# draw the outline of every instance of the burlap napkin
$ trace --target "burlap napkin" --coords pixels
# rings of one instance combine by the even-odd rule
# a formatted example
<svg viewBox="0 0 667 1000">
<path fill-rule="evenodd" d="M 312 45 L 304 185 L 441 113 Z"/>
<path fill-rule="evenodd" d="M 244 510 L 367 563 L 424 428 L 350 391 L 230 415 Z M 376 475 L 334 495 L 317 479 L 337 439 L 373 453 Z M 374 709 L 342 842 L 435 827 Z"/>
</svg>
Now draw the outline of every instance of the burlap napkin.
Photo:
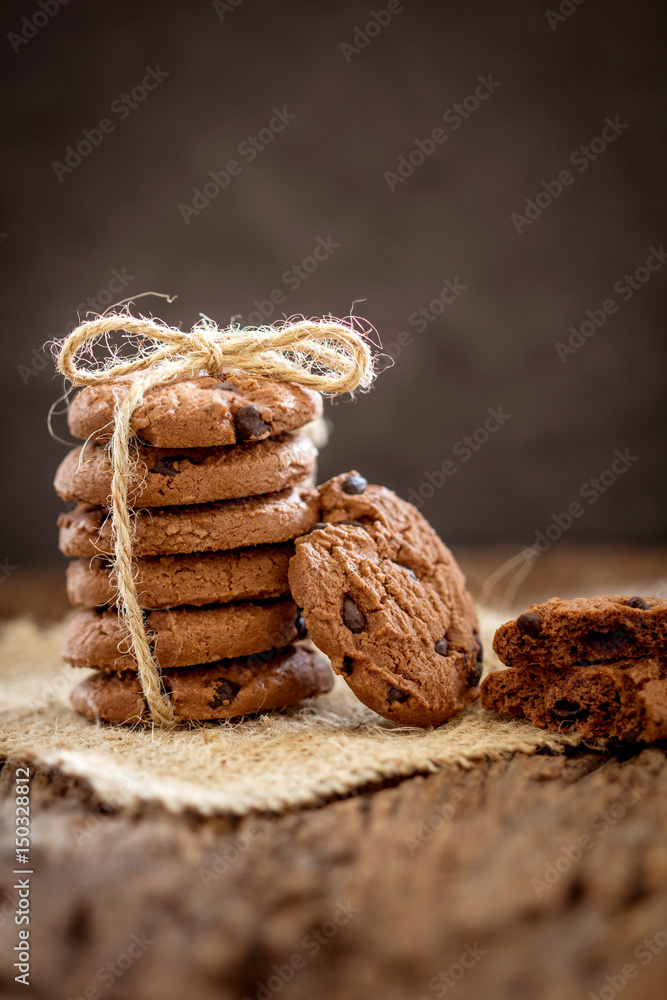
<svg viewBox="0 0 667 1000">
<path fill-rule="evenodd" d="M 127 728 L 91 725 L 75 714 L 69 703 L 69 693 L 86 672 L 65 666 L 58 655 L 62 624 L 44 630 L 25 619 L 7 623 L 0 635 L 0 755 L 56 768 L 65 775 L 86 780 L 107 807 L 116 808 L 156 801 L 172 811 L 193 810 L 203 814 L 244 815 L 253 811 L 276 812 L 317 804 L 396 777 L 431 772 L 447 765 L 469 767 L 518 752 L 531 754 L 545 747 L 556 754 L 583 742 L 576 737 L 536 728 L 526 721 L 502 719 L 473 706 L 440 727 L 423 730 L 398 727 L 362 706 L 340 678 L 331 693 L 292 709 L 243 720 L 167 730 L 156 727 Z M 489 671 L 499 666 L 490 650 L 493 632 L 502 619 L 483 608 L 479 614 Z M 586 744 L 602 750 L 603 741 Z"/>
</svg>

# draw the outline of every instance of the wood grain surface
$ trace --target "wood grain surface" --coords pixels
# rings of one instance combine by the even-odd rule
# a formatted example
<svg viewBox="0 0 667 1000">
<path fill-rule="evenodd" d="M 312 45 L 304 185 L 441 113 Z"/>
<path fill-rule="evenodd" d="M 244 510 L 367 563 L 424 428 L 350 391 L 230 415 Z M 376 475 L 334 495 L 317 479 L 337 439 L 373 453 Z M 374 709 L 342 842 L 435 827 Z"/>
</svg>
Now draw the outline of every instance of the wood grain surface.
<svg viewBox="0 0 667 1000">
<path fill-rule="evenodd" d="M 170 1000 L 222 998 L 362 1000 L 434 997 L 581 1000 L 635 969 L 623 992 L 625 1000 L 659 1000 L 667 977 L 667 762 L 664 748 L 652 747 L 635 754 L 520 757 L 467 771 L 450 769 L 290 815 L 249 818 L 240 823 L 173 815 L 160 811 L 102 813 L 85 787 L 39 772 L 33 779 L 32 996 L 52 1000 L 79 996 Z M 13 920 L 13 765 L 7 762 L 2 773 L 2 824 L 0 994 L 25 997 L 26 989 L 13 983 L 12 948 L 18 934 Z"/>
<path fill-rule="evenodd" d="M 111 1000 L 274 1000 L 428 1000 L 449 995 L 459 1000 L 608 1000 L 659 1000 L 667 982 L 667 744 L 597 754 L 574 752 L 563 757 L 523 756 L 466 770 L 454 768 L 377 787 L 315 809 L 235 821 L 172 814 L 155 807 L 134 811 L 105 811 L 85 784 L 39 770 L 32 778 L 31 986 L 15 985 L 14 952 L 19 933 L 14 921 L 14 762 L 5 762 L 0 775 L 0 995 L 12 998 Z"/>
</svg>

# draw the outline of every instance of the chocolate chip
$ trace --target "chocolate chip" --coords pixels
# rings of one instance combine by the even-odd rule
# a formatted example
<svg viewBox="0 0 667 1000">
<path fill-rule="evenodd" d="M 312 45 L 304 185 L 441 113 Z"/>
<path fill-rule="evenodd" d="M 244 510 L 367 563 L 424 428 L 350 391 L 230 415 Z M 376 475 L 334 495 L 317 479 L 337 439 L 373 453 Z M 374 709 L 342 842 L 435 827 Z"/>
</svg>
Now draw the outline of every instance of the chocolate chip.
<svg viewBox="0 0 667 1000">
<path fill-rule="evenodd" d="M 345 520 L 338 522 L 333 522 L 335 523 L 343 525 L 355 526 L 364 528 L 365 526 L 361 521 L 357 520 Z"/>
<path fill-rule="evenodd" d="M 311 526 L 304 532 L 304 536 L 308 535 L 314 531 L 323 529 L 327 527 L 327 524 L 324 522 L 317 522 Z"/>
<path fill-rule="evenodd" d="M 343 619 L 346 626 L 352 633 L 361 633 L 366 627 L 366 621 L 365 617 L 353 599 L 349 595 L 345 595 L 343 602 Z"/>
<path fill-rule="evenodd" d="M 179 469 L 176 469 L 173 463 L 178 459 L 172 458 L 170 459 L 160 459 L 153 464 L 152 471 L 153 472 L 164 476 L 173 477 L 178 474 Z"/>
<path fill-rule="evenodd" d="M 386 700 L 390 703 L 396 702 L 403 703 L 409 699 L 409 693 L 392 686 L 389 689 Z"/>
<path fill-rule="evenodd" d="M 260 437 L 271 432 L 272 426 L 261 418 L 258 408 L 253 404 L 249 404 L 240 408 L 234 415 L 234 421 L 237 437 L 244 441 Z"/>
<path fill-rule="evenodd" d="M 551 713 L 554 718 L 560 720 L 583 718 L 587 713 L 581 708 L 580 703 L 563 698 L 556 701 L 552 707 Z"/>
<path fill-rule="evenodd" d="M 305 621 L 300 611 L 297 615 L 295 622 L 295 627 L 297 631 L 296 639 L 303 639 L 307 637 L 308 631 L 306 626 Z"/>
<path fill-rule="evenodd" d="M 542 623 L 539 614 L 527 612 L 519 616 L 516 621 L 517 628 L 522 633 L 535 637 L 539 636 L 542 630 Z"/>
<path fill-rule="evenodd" d="M 468 670 L 466 681 L 469 686 L 477 686 L 481 677 L 483 670 L 483 666 L 481 662 L 478 662 Z"/>
<path fill-rule="evenodd" d="M 448 649 L 448 642 L 446 637 L 443 637 L 435 643 L 435 652 L 442 656 L 446 656 Z"/>
<path fill-rule="evenodd" d="M 483 663 L 484 653 L 483 646 L 478 636 L 474 636 L 475 642 L 477 649 L 477 663 Z"/>
<path fill-rule="evenodd" d="M 341 668 L 341 673 L 347 676 L 351 675 L 354 670 L 354 663 L 352 658 L 345 656 Z"/>
<path fill-rule="evenodd" d="M 344 492 L 349 495 L 358 495 L 364 492 L 368 485 L 367 480 L 363 477 L 359 475 L 350 475 L 342 482 L 341 487 Z"/>
<path fill-rule="evenodd" d="M 649 610 L 651 606 L 649 603 L 642 598 L 635 595 L 626 602 L 628 607 L 634 608 L 642 610 Z"/>
<path fill-rule="evenodd" d="M 240 391 L 237 386 L 232 383 L 228 381 L 221 381 L 210 387 L 211 389 L 215 389 L 223 391 L 230 391 L 238 394 Z"/>
<path fill-rule="evenodd" d="M 215 684 L 214 697 L 209 703 L 210 708 L 215 710 L 234 700 L 240 689 L 240 686 L 229 680 L 224 680 Z"/>
</svg>

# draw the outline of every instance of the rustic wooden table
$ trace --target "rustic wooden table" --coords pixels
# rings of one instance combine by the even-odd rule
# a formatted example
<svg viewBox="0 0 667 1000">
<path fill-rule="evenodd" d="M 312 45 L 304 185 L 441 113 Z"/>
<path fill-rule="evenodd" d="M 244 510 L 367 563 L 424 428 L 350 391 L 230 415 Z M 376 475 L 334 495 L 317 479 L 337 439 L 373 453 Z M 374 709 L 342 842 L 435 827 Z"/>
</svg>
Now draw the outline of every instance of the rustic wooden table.
<svg viewBox="0 0 667 1000">
<path fill-rule="evenodd" d="M 420 1000 L 453 996 L 460 1000 L 614 1000 L 657 1000 L 667 995 L 667 746 L 622 747 L 610 753 L 523 756 L 466 770 L 454 768 L 377 787 L 315 809 L 235 820 L 170 814 L 160 808 L 109 812 L 84 784 L 39 770 L 32 778 L 32 967 L 30 988 L 14 984 L 12 948 L 16 940 L 13 851 L 15 762 L 5 761 L 0 778 L 0 939 L 0 995 L 10 997 L 152 1000 L 272 999 L 291 1000 Z M 666 551 L 561 551 L 545 560 L 517 594 L 518 605 L 530 598 L 614 588 L 626 580 L 641 594 L 645 582 L 663 579 Z M 30 608 L 48 620 L 65 610 L 58 576 L 38 573 L 26 576 L 0 606 L 5 617 Z M 507 553 L 461 553 L 475 591 Z"/>
</svg>

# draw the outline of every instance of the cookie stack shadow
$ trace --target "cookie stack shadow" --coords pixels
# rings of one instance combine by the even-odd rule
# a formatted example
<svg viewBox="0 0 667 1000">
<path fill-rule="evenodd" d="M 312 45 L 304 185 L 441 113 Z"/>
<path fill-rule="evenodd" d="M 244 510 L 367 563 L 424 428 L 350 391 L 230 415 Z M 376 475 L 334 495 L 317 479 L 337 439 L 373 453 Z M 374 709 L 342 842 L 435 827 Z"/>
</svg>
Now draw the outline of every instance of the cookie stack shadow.
<svg viewBox="0 0 667 1000">
<path fill-rule="evenodd" d="M 284 707 L 331 688 L 333 676 L 327 660 L 302 641 L 306 633 L 289 589 L 288 570 L 294 540 L 319 520 L 318 493 L 311 486 L 318 451 L 303 427 L 321 415 L 320 395 L 298 386 L 238 374 L 221 378 L 203 377 L 151 390 L 132 416 L 131 430 L 141 476 L 131 496 L 136 518 L 133 545 L 136 584 L 150 643 L 176 718 L 185 721 L 223 719 Z M 150 720 L 128 635 L 118 618 L 112 565 L 113 543 L 108 503 L 112 473 L 108 451 L 115 402 L 128 390 L 128 381 L 81 390 L 69 410 L 70 431 L 86 443 L 72 450 L 59 466 L 54 483 L 59 496 L 78 505 L 59 519 L 61 552 L 73 559 L 66 572 L 69 601 L 79 608 L 68 623 L 63 642 L 63 658 L 74 666 L 96 669 L 73 692 L 75 709 L 89 719 L 123 724 Z"/>
</svg>

